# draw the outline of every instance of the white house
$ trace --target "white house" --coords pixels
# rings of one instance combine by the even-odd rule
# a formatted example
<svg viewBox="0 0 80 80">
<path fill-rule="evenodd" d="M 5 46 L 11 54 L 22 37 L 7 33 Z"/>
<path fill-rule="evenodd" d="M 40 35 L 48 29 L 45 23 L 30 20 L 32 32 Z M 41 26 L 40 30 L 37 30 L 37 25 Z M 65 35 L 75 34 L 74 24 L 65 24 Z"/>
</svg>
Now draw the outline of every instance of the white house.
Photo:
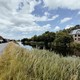
<svg viewBox="0 0 80 80">
<path fill-rule="evenodd" d="M 74 42 L 80 43 L 80 29 L 76 29 L 75 31 L 74 29 L 71 33 L 72 37 L 73 35 Z"/>
</svg>

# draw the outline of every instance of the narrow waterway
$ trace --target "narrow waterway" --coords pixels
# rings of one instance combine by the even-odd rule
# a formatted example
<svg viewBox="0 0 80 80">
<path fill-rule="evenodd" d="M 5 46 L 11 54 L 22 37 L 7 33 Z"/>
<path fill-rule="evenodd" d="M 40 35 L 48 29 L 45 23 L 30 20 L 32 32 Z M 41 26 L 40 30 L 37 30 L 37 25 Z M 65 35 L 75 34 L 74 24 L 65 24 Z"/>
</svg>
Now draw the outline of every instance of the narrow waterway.
<svg viewBox="0 0 80 80">
<path fill-rule="evenodd" d="M 24 48 L 31 50 L 32 48 L 32 46 L 28 45 L 24 45 L 20 42 L 18 42 L 19 45 Z"/>
</svg>

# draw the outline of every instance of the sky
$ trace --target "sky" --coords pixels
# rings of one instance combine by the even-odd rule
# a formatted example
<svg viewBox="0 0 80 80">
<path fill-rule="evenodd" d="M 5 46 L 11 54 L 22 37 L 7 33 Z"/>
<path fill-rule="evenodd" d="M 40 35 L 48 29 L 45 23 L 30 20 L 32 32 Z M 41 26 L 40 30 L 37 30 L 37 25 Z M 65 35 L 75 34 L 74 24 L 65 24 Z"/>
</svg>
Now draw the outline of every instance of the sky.
<svg viewBox="0 0 80 80">
<path fill-rule="evenodd" d="M 74 26 L 78 24 L 80 24 L 80 0 L 0 0 L 0 35 L 4 37 L 5 38 L 12 39 L 16 39 L 29 38 L 35 35 L 39 35 L 45 32 L 46 31 L 50 31 L 55 32 L 60 30 L 69 28 Z"/>
</svg>

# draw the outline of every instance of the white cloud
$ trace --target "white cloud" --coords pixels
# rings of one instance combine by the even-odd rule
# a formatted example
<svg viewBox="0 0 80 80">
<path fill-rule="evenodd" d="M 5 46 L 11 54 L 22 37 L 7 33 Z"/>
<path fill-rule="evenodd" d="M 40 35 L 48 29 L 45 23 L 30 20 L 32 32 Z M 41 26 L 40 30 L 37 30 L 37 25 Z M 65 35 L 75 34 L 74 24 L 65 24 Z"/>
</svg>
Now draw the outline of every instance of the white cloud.
<svg viewBox="0 0 80 80">
<path fill-rule="evenodd" d="M 56 31 L 60 30 L 60 28 L 61 27 L 57 26 L 53 29 Z"/>
<path fill-rule="evenodd" d="M 41 31 L 45 31 L 51 29 L 51 25 L 49 24 L 47 24 L 41 27 L 41 26 L 34 24 L 36 25 L 31 25 L 27 27 L 26 27 L 23 25 L 19 27 L 15 27 L 10 31 L 19 31 L 24 32 L 28 32 L 37 31 L 35 32 Z"/>
<path fill-rule="evenodd" d="M 71 20 L 73 18 L 67 17 L 65 19 L 64 17 L 61 21 L 61 23 L 64 23 Z"/>
<path fill-rule="evenodd" d="M 44 12 L 45 17 L 46 16 L 49 16 L 51 14 L 47 12 Z"/>
<path fill-rule="evenodd" d="M 13 23 L 9 21 L 4 19 L 0 19 L 0 24 L 5 25 L 13 25 Z"/>
<path fill-rule="evenodd" d="M 51 18 L 54 20 L 60 16 L 58 15 L 56 15 Z"/>
<path fill-rule="evenodd" d="M 35 10 L 34 7 L 42 2 L 40 0 L 37 2 L 36 0 L 32 0 L 31 2 L 30 0 L 30 12 L 31 12 Z"/>
<path fill-rule="evenodd" d="M 50 18 L 46 15 L 45 15 L 41 17 L 38 17 L 40 16 L 35 17 L 35 21 L 50 21 L 54 20 L 59 17 L 59 15 L 55 15 Z"/>
<path fill-rule="evenodd" d="M 2 37 L 13 38 L 23 38 L 24 36 L 28 37 L 30 32 L 32 35 L 34 31 L 36 33 L 40 33 L 44 31 L 51 30 L 51 26 L 52 25 L 48 24 L 41 26 L 38 24 L 36 23 L 39 21 L 51 21 L 56 19 L 60 16 L 58 15 L 53 15 L 53 16 L 48 12 L 46 11 L 43 16 L 36 16 L 31 14 L 35 9 L 35 7 L 41 3 L 41 0 L 0 0 L 0 35 L 4 36 Z M 45 6 L 51 8 L 49 9 L 62 8 L 66 8 L 74 10 L 79 8 L 80 10 L 80 1 L 78 0 L 70 0 L 72 1 L 66 0 L 50 0 L 52 1 L 48 0 L 43 0 L 45 4 Z M 70 18 L 66 18 L 66 19 L 64 18 L 61 22 L 63 23 L 68 21 L 72 19 Z M 60 29 L 59 25 L 58 27 L 57 25 L 54 30 L 56 31 Z M 74 6 L 74 3 L 78 3 L 76 4 Z"/>
<path fill-rule="evenodd" d="M 68 29 L 75 26 L 72 25 L 66 25 L 65 29 Z"/>
<path fill-rule="evenodd" d="M 80 15 L 80 11 L 79 10 L 78 15 Z"/>
<path fill-rule="evenodd" d="M 54 9 L 61 8 L 65 8 L 73 10 L 80 9 L 80 0 L 43 0 L 44 4 L 45 7 L 49 7 L 49 9 Z"/>
<path fill-rule="evenodd" d="M 0 27 L 1 25 L 0 30 L 0 35 L 4 36 L 2 37 L 11 38 L 18 38 L 16 39 L 21 38 L 25 37 L 24 36 L 28 37 L 29 35 L 32 36 L 28 33 L 37 32 L 41 32 L 51 29 L 50 24 L 43 25 L 42 27 L 37 24 L 36 21 L 37 17 L 31 14 L 35 9 L 35 5 L 36 7 L 39 3 L 40 5 L 40 0 L 36 1 L 38 0 L 22 0 L 24 1 L 20 0 L 0 0 Z M 43 19 L 45 18 L 44 16 Z"/>
</svg>

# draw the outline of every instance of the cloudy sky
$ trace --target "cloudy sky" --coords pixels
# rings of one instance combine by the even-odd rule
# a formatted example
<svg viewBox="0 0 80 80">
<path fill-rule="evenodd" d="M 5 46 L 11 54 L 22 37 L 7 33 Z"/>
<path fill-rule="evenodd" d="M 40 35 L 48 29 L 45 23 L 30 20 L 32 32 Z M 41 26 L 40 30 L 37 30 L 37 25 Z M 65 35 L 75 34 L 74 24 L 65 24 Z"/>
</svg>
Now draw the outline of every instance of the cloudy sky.
<svg viewBox="0 0 80 80">
<path fill-rule="evenodd" d="M 15 39 L 20 39 L 26 37 L 30 37 L 36 34 L 37 35 L 41 34 L 46 31 L 54 31 L 54 32 L 59 30 L 62 29 L 71 27 L 80 23 L 80 0 L 0 0 L 0 35 L 1 35 L 6 38 Z"/>
</svg>

